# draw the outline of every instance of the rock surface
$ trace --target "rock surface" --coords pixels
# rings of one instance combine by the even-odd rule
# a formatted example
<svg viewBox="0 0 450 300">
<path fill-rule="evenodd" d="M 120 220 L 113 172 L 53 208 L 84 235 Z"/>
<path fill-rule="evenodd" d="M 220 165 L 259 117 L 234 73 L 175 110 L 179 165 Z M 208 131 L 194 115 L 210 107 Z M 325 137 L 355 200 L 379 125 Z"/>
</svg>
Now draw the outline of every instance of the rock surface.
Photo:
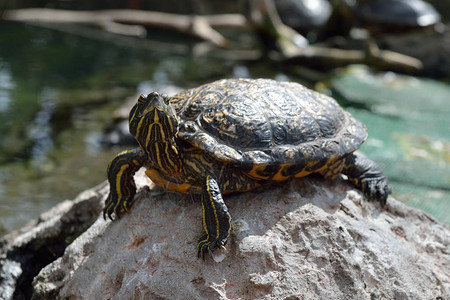
<svg viewBox="0 0 450 300">
<path fill-rule="evenodd" d="M 209 258 L 204 262 L 196 257 L 196 241 L 202 232 L 200 203 L 194 197 L 162 192 L 154 188 L 143 188 L 137 195 L 131 213 L 114 222 L 105 222 L 101 217 L 66 249 L 64 255 L 44 268 L 33 281 L 34 299 L 62 298 L 76 299 L 117 299 L 366 299 L 450 299 L 450 229 L 437 222 L 423 212 L 410 208 L 391 198 L 384 209 L 373 203 L 366 202 L 359 193 L 342 180 L 330 184 L 318 178 L 307 178 L 248 193 L 228 196 L 225 200 L 233 218 L 233 232 L 223 260 L 218 263 Z M 142 173 L 135 177 L 139 188 L 148 183 Z M 99 203 L 107 195 L 98 195 Z"/>
<path fill-rule="evenodd" d="M 0 239 L 0 299 L 29 299 L 32 295 L 32 288 L 31 284 L 34 277 L 47 265 L 63 254 L 66 247 L 77 237 L 93 224 L 102 210 L 100 199 L 108 190 L 108 185 L 104 183 L 99 186 L 81 193 L 74 201 L 65 200 L 47 212 L 43 213 L 38 219 L 32 221 L 22 229 L 11 233 Z"/>
</svg>

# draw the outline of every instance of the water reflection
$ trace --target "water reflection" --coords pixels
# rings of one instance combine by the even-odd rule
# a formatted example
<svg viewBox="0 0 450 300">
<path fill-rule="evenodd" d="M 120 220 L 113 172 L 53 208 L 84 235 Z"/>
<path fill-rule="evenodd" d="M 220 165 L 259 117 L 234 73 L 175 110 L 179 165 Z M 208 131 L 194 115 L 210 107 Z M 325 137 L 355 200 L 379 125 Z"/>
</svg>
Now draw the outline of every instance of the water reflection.
<svg viewBox="0 0 450 300">
<path fill-rule="evenodd" d="M 12 80 L 11 72 L 7 64 L 0 58 L 0 114 L 4 113 L 9 109 L 11 101 L 11 90 L 14 89 L 15 85 Z"/>
<path fill-rule="evenodd" d="M 9 92 L 4 90 L 0 90 L 0 113 L 3 113 L 7 111 L 9 107 L 11 100 L 10 94 Z"/>
<path fill-rule="evenodd" d="M 78 193 L 99 183 L 105 179 L 105 168 L 111 158 L 126 146 L 109 149 L 102 148 L 99 142 L 101 134 L 112 118 L 112 112 L 123 104 L 125 99 L 140 93 L 155 91 L 172 95 L 182 89 L 225 77 L 261 77 L 289 80 L 294 79 L 264 64 L 248 64 L 228 62 L 222 59 L 211 59 L 192 57 L 186 49 L 185 56 L 137 47 L 128 43 L 112 43 L 108 40 L 100 41 L 22 25 L 5 23 L 0 26 L 0 166 L 0 226 L 9 230 L 20 227 L 28 220 L 65 199 L 73 199 Z M 411 107 L 410 101 L 395 104 L 396 110 L 385 102 L 382 106 L 375 103 L 373 111 L 354 109 L 354 113 L 371 127 L 370 137 L 365 146 L 371 158 L 395 162 L 397 153 L 385 144 L 390 138 L 379 124 L 396 127 L 395 118 L 408 118 L 406 107 Z M 363 88 L 375 101 L 383 100 L 384 89 L 372 82 Z M 432 144 L 430 150 L 444 153 L 449 146 L 444 142 Z M 442 136 L 443 128 L 424 128 L 424 134 L 434 132 Z M 402 140 L 404 145 L 417 144 L 415 138 Z M 386 113 L 382 119 L 374 113 L 378 109 Z M 401 170 L 401 166 L 393 166 L 391 176 L 397 170 Z M 404 193 L 416 192 L 409 185 Z M 439 103 L 428 108 L 443 109 Z M 417 119 L 407 123 L 417 126 Z M 417 114 L 422 113 L 422 108 L 417 106 Z M 350 88 L 345 91 L 351 94 L 355 89 Z M 425 189 L 423 194 L 432 195 Z M 426 155 L 416 151 L 416 155 Z M 352 98 L 352 94 L 344 96 Z M 410 88 L 414 87 L 414 80 Z M 383 157 L 376 153 L 383 153 Z"/>
<path fill-rule="evenodd" d="M 37 114 L 28 131 L 28 137 L 32 142 L 31 156 L 33 159 L 33 165 L 38 168 L 45 165 L 47 159 L 46 154 L 53 146 L 53 141 L 52 134 L 53 132 L 50 121 L 56 105 L 55 100 L 58 94 L 55 89 L 48 87 L 44 87 L 40 96 L 41 110 Z"/>
<path fill-rule="evenodd" d="M 126 97 L 156 91 L 174 94 L 182 87 L 189 87 L 219 78 L 232 76 L 233 65 L 222 60 L 196 59 L 186 55 L 177 55 L 156 50 L 143 49 L 128 43 L 112 43 L 108 40 L 100 41 L 21 24 L 3 23 L 0 29 L 0 96 L 2 100 L 0 112 L 0 226 L 9 230 L 23 226 L 26 221 L 65 199 L 73 199 L 76 194 L 105 180 L 105 169 L 109 160 L 123 148 L 105 149 L 100 146 L 99 137 L 112 118 L 112 111 L 121 105 Z M 262 67 L 251 76 L 271 77 Z M 184 47 L 188 52 L 190 47 Z"/>
</svg>

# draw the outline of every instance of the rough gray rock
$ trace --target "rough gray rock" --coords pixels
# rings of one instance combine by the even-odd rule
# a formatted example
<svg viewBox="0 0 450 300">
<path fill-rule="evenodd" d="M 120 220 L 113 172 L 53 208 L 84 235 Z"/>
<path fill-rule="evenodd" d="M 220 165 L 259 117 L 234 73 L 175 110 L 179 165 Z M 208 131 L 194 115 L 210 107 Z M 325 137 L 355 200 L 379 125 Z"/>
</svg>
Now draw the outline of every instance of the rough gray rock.
<svg viewBox="0 0 450 300">
<path fill-rule="evenodd" d="M 218 263 L 209 258 L 204 262 L 196 257 L 195 243 L 202 232 L 199 199 L 145 188 L 138 193 L 131 213 L 114 222 L 105 222 L 101 217 L 68 247 L 62 257 L 45 267 L 33 281 L 34 299 L 62 298 L 75 299 L 215 299 L 435 299 L 450 299 L 450 229 L 422 212 L 408 207 L 391 198 L 384 209 L 373 203 L 366 202 L 359 193 L 342 180 L 331 184 L 315 177 L 295 181 L 248 193 L 231 195 L 225 199 L 233 219 L 233 233 L 223 260 Z M 135 177 L 139 188 L 147 183 L 142 173 Z M 102 194 L 97 201 L 102 201 L 106 195 Z"/>
<path fill-rule="evenodd" d="M 66 200 L 43 214 L 36 220 L 32 221 L 22 229 L 11 233 L 0 239 L 0 299 L 29 299 L 32 295 L 32 280 L 40 271 L 44 267 L 62 255 L 66 247 L 77 237 L 93 224 L 102 210 L 102 206 L 99 200 L 108 190 L 108 185 L 104 183 L 94 188 L 83 192 L 73 201 Z"/>
</svg>

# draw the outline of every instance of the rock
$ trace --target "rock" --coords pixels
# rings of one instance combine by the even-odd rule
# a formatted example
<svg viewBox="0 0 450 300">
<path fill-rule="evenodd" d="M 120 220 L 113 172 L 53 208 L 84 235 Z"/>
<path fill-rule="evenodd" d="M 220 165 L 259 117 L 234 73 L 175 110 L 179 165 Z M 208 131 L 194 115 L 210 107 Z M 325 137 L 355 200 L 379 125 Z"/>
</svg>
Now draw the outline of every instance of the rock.
<svg viewBox="0 0 450 300">
<path fill-rule="evenodd" d="M 33 299 L 83 299 L 88 295 L 92 299 L 344 299 L 450 299 L 450 230 L 421 211 L 410 208 L 392 198 L 383 210 L 378 204 L 366 202 L 359 193 L 342 180 L 331 183 L 314 177 L 294 181 L 242 194 L 229 195 L 225 200 L 233 218 L 233 232 L 223 259 L 219 264 L 208 257 L 206 261 L 196 258 L 196 239 L 202 234 L 200 205 L 197 197 L 163 192 L 156 187 L 141 188 L 149 182 L 141 172 L 135 178 L 139 189 L 131 213 L 114 222 L 106 222 L 100 216 L 91 227 L 66 248 L 64 255 L 45 267 L 33 280 Z M 103 189 L 96 196 L 96 203 L 103 202 L 107 192 Z"/>
<path fill-rule="evenodd" d="M 92 225 L 102 210 L 102 206 L 99 200 L 108 190 L 109 186 L 105 183 L 82 193 L 73 201 L 64 201 L 49 211 L 41 215 L 38 220 L 32 221 L 22 229 L 11 233 L 0 239 L 0 299 L 29 299 L 32 294 L 31 282 L 41 269 L 62 255 L 66 247 L 77 237 Z"/>
</svg>

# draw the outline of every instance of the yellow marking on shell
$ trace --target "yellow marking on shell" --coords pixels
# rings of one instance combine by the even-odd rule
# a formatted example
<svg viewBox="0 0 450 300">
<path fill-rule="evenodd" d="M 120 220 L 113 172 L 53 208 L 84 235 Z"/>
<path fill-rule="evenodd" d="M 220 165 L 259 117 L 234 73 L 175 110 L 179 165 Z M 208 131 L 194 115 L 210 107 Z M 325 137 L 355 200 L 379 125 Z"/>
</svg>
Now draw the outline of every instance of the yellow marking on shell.
<svg viewBox="0 0 450 300">
<path fill-rule="evenodd" d="M 336 177 L 340 174 L 342 170 L 344 165 L 344 161 L 341 159 L 333 159 L 335 160 L 330 160 L 326 163 L 326 167 L 321 173 L 324 177 L 330 180 L 335 180 Z"/>
<path fill-rule="evenodd" d="M 304 177 L 312 173 L 309 171 L 308 171 L 303 170 L 299 172 L 294 175 L 295 178 L 299 178 Z"/>
<path fill-rule="evenodd" d="M 284 170 L 289 167 L 293 166 L 293 164 L 286 164 L 281 167 L 275 175 L 273 175 L 271 179 L 275 181 L 283 181 L 287 180 L 292 177 L 292 174 L 287 175 L 283 175 Z"/>
<path fill-rule="evenodd" d="M 249 183 L 247 183 L 245 189 L 246 191 L 250 191 L 252 189 L 252 185 Z"/>
<path fill-rule="evenodd" d="M 299 178 L 307 176 L 312 173 L 319 173 L 328 168 L 328 164 L 326 164 L 318 169 L 311 171 L 306 171 L 306 168 L 313 165 L 313 164 L 318 163 L 313 161 L 313 162 L 308 163 L 304 169 L 294 175 L 295 178 Z"/>
<path fill-rule="evenodd" d="M 161 186 L 170 191 L 174 191 L 182 193 L 187 193 L 192 189 L 193 185 L 189 183 L 184 183 L 180 184 L 172 182 L 168 180 L 163 176 L 161 174 L 158 170 L 154 169 L 146 169 L 145 173 L 153 182 L 159 186 Z"/>
<path fill-rule="evenodd" d="M 263 176 L 257 173 L 259 171 L 263 171 L 266 167 L 268 165 L 254 165 L 250 171 L 248 173 L 249 176 L 255 179 L 270 179 L 270 176 Z"/>
<path fill-rule="evenodd" d="M 271 179 L 271 180 L 278 181 L 284 181 L 290 178 L 292 176 L 285 176 L 283 175 L 279 172 L 277 172 Z"/>
<path fill-rule="evenodd" d="M 121 180 L 121 176 L 122 178 L 123 172 L 130 166 L 127 164 L 123 164 L 125 165 L 122 165 L 119 171 L 116 176 L 116 192 L 118 196 L 119 200 L 122 196 L 121 189 L 121 184 L 120 186 Z"/>
</svg>

